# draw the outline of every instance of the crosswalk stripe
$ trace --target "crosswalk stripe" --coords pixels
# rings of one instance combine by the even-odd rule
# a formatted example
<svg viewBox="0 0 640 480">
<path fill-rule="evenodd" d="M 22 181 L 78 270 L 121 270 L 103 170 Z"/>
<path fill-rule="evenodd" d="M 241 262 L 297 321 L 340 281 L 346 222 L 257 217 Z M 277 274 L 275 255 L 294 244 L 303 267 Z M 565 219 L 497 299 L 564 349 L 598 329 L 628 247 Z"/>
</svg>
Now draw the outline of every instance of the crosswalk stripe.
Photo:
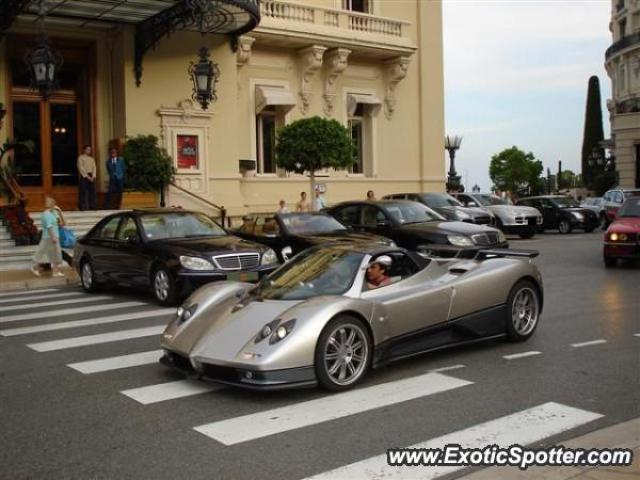
<svg viewBox="0 0 640 480">
<path fill-rule="evenodd" d="M 107 296 L 85 296 L 85 297 L 38 303 L 31 303 L 24 305 L 14 305 L 3 307 L 1 308 L 4 312 L 20 310 L 40 308 L 50 307 L 71 304 L 87 303 L 97 301 L 113 299 L 113 297 Z"/>
<path fill-rule="evenodd" d="M 226 445 L 231 445 L 324 422 L 402 402 L 473 384 L 471 382 L 435 373 L 428 373 L 423 375 L 354 390 L 280 408 L 216 422 L 195 427 L 195 430 Z"/>
<path fill-rule="evenodd" d="M 79 296 L 83 295 L 82 292 L 76 291 L 67 292 L 53 293 L 43 295 L 23 296 L 16 298 L 5 299 L 0 299 L 0 304 L 5 304 L 15 302 L 35 301 L 40 300 L 44 300 L 56 298 L 61 298 L 75 296 Z M 32 291 L 28 293 L 33 293 Z"/>
<path fill-rule="evenodd" d="M 196 380 L 186 379 L 177 381 L 137 388 L 122 391 L 121 393 L 144 405 L 210 392 L 226 388 L 221 385 L 210 384 Z"/>
<path fill-rule="evenodd" d="M 42 289 L 38 290 L 33 290 L 6 292 L 0 293 L 0 298 L 5 298 L 9 297 L 16 296 L 16 297 L 21 296 L 33 294 L 37 294 L 49 292 L 62 292 L 65 290 L 55 289 Z"/>
<path fill-rule="evenodd" d="M 437 373 L 442 372 L 459 369 L 461 368 L 465 368 L 465 365 L 461 364 L 455 364 L 457 365 L 447 366 L 429 370 L 428 373 Z"/>
<path fill-rule="evenodd" d="M 66 329 L 97 325 L 123 321 L 142 319 L 146 318 L 173 315 L 176 310 L 169 308 L 164 308 L 147 311 L 118 315 L 81 320 L 41 325 L 0 330 L 0 335 L 5 336 L 13 336 Z"/>
<path fill-rule="evenodd" d="M 91 313 L 99 311 L 112 310 L 122 308 L 134 307 L 148 304 L 144 302 L 134 301 L 130 301 L 128 302 L 123 302 L 89 306 L 48 311 L 25 314 L 20 314 L 3 317 L 0 317 L 0 323 L 14 322 L 19 321 L 47 318 L 51 318 L 61 316 L 79 314 Z"/>
<path fill-rule="evenodd" d="M 443 448 L 449 444 L 455 444 L 465 448 L 482 448 L 493 444 L 506 448 L 513 444 L 528 445 L 595 420 L 603 415 L 553 402 L 549 402 L 526 410 L 502 417 L 417 444 L 411 446 L 412 449 L 428 449 Z M 383 454 L 311 477 L 307 480 L 359 479 L 383 478 L 387 480 L 396 479 L 432 479 L 466 468 L 462 466 L 434 466 L 404 467 L 388 466 L 387 455 Z"/>
<path fill-rule="evenodd" d="M 39 352 L 43 352 L 59 350 L 84 346 L 107 343 L 162 334 L 165 328 L 165 325 L 156 326 L 92 335 L 42 342 L 26 345 L 30 348 Z"/>
<path fill-rule="evenodd" d="M 162 350 L 148 351 L 87 361 L 68 364 L 67 366 L 84 374 L 89 374 L 98 373 L 132 367 L 157 363 L 162 354 Z"/>
<path fill-rule="evenodd" d="M 589 341 L 578 343 L 571 344 L 572 347 L 576 348 L 580 348 L 582 347 L 596 345 L 606 343 L 606 340 L 602 339 L 598 339 L 598 340 Z"/>
<path fill-rule="evenodd" d="M 509 360 L 521 358 L 538 355 L 542 353 L 538 351 L 528 351 L 526 352 L 525 352 L 514 354 L 507 355 L 503 356 L 504 359 Z"/>
</svg>

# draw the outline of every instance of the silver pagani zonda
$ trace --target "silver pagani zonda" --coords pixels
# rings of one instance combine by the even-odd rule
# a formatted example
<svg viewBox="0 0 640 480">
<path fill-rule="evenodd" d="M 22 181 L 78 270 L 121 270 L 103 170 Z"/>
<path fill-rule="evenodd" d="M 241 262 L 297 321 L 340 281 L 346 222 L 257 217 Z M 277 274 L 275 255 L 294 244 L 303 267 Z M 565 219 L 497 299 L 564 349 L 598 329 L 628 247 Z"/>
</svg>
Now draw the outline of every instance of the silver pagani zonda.
<svg viewBox="0 0 640 480">
<path fill-rule="evenodd" d="M 543 290 L 541 275 L 531 260 L 538 252 L 483 250 L 474 260 L 430 259 L 405 249 L 369 244 L 337 244 L 306 249 L 256 285 L 236 282 L 220 282 L 200 288 L 181 306 L 163 334 L 161 342 L 165 352 L 162 363 L 220 382 L 251 388 L 280 388 L 320 385 L 331 390 L 348 389 L 360 381 L 370 369 L 419 353 L 491 338 L 505 337 L 514 341 L 524 341 L 534 333 L 542 310 Z M 384 256 L 387 279 L 374 289 L 369 281 L 373 263 Z"/>
</svg>

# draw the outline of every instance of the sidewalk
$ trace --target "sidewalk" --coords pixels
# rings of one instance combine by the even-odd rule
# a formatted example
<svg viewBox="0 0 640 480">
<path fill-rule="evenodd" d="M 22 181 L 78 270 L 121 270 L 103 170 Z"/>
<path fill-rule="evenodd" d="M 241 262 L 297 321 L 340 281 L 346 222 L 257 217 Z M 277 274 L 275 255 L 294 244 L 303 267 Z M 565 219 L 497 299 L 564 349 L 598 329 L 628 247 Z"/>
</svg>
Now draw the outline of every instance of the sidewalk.
<svg viewBox="0 0 640 480">
<path fill-rule="evenodd" d="M 43 272 L 40 277 L 35 276 L 30 270 L 22 270 L 0 271 L 0 292 L 7 292 L 41 288 L 60 287 L 71 285 L 77 285 L 79 281 L 77 274 L 71 267 L 63 267 L 61 270 L 65 273 L 65 277 L 53 277 L 51 271 Z"/>
<path fill-rule="evenodd" d="M 640 417 L 632 420 L 593 432 L 562 443 L 563 446 L 570 448 L 598 449 L 609 448 L 625 448 L 632 449 L 634 453 L 632 466 L 618 467 L 599 467 L 595 468 L 585 467 L 533 467 L 523 471 L 515 467 L 492 467 L 461 477 L 462 480 L 569 480 L 628 480 L 640 478 Z"/>
</svg>

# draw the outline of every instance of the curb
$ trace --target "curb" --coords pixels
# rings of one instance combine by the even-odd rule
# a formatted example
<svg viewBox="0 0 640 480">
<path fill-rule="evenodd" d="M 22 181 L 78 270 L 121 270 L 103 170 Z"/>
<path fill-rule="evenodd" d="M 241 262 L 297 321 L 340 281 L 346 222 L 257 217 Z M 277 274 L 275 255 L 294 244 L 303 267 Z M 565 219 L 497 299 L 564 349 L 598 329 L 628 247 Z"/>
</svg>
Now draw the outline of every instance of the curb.
<svg viewBox="0 0 640 480">
<path fill-rule="evenodd" d="M 75 271 L 70 268 L 63 268 L 66 277 L 53 277 L 49 274 L 44 274 L 40 277 L 34 276 L 31 271 L 27 270 L 4 271 L 0 271 L 0 292 L 12 292 L 25 290 L 55 287 L 75 286 L 79 284 L 79 279 Z"/>
</svg>

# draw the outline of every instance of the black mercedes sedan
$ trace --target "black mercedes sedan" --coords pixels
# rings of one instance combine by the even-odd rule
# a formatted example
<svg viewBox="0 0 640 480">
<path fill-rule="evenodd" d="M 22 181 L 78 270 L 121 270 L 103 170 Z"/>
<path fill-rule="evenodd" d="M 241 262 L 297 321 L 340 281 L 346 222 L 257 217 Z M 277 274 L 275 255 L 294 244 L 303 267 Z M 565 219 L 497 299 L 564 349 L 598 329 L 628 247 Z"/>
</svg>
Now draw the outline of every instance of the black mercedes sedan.
<svg viewBox="0 0 640 480">
<path fill-rule="evenodd" d="M 176 209 L 145 209 L 119 212 L 104 218 L 76 243 L 73 262 L 85 291 L 92 292 L 107 284 L 119 284 L 150 287 L 159 303 L 165 305 L 173 305 L 197 286 L 216 280 L 256 281 L 279 266 L 277 255 L 268 247 L 239 238 L 229 233 L 207 216 L 201 213 Z"/>
<path fill-rule="evenodd" d="M 399 246 L 407 249 L 421 251 L 432 256 L 469 258 L 475 256 L 479 248 L 508 248 L 508 243 L 503 233 L 492 227 L 460 222 L 447 221 L 439 214 L 421 203 L 403 200 L 383 200 L 379 201 L 356 201 L 340 203 L 326 210 L 342 223 L 352 228 L 384 236 L 391 239 Z"/>
<path fill-rule="evenodd" d="M 389 246 L 395 245 L 390 239 L 377 235 L 365 232 L 359 232 L 349 229 L 327 213 L 315 212 L 310 213 L 287 213 L 272 215 L 254 215 L 248 216 L 242 226 L 232 232 L 237 236 L 267 245 L 275 251 L 281 261 L 286 261 L 292 256 L 312 246 L 326 243 L 339 242 L 371 242 Z"/>
<path fill-rule="evenodd" d="M 495 226 L 495 218 L 489 211 L 476 207 L 466 207 L 458 200 L 447 193 L 437 192 L 427 192 L 425 193 L 415 193 L 393 194 L 384 196 L 383 199 L 405 199 L 420 202 L 444 216 L 448 220 Z"/>
<path fill-rule="evenodd" d="M 599 217 L 590 209 L 581 206 L 577 201 L 570 197 L 555 195 L 548 195 L 544 196 L 530 197 L 518 200 L 517 205 L 527 206 L 536 208 L 542 213 L 543 219 L 543 229 L 558 229 L 560 233 L 566 234 L 571 233 L 573 229 L 581 229 L 588 233 L 593 231 L 600 223 Z"/>
</svg>

